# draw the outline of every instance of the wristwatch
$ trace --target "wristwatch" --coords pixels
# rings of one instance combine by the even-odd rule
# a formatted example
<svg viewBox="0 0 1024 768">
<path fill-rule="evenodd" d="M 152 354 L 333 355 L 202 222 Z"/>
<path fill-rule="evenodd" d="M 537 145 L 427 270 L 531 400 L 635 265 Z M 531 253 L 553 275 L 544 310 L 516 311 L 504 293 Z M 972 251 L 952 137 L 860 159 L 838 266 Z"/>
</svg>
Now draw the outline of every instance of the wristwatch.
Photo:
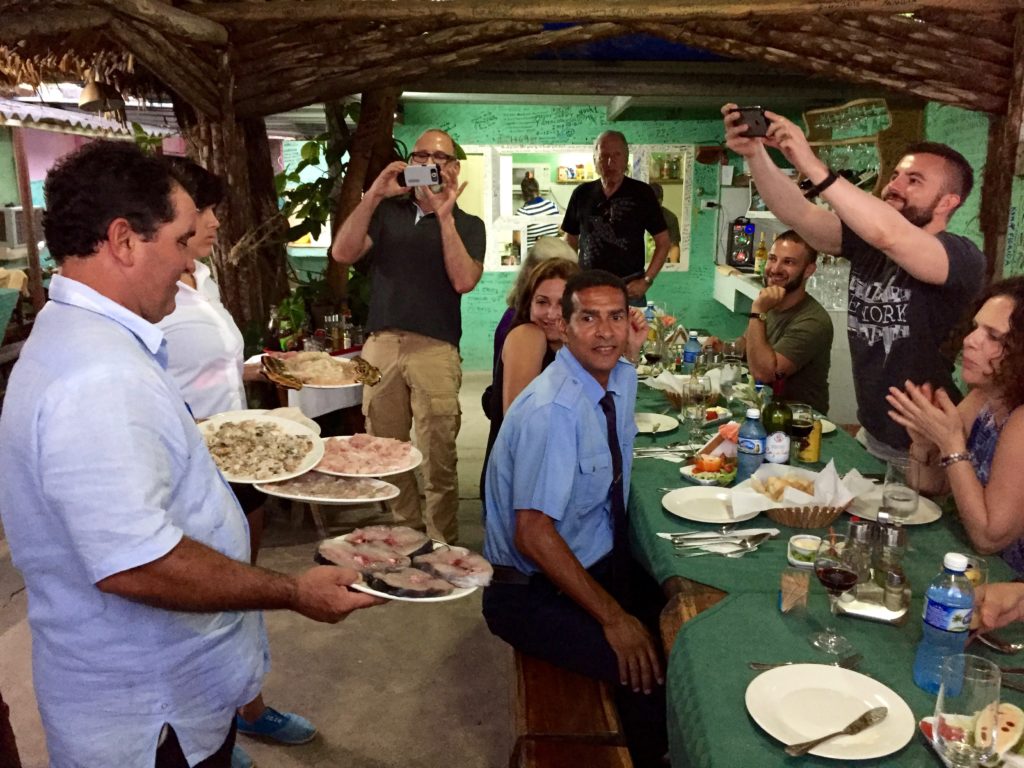
<svg viewBox="0 0 1024 768">
<path fill-rule="evenodd" d="M 645 274 L 641 278 L 649 287 L 653 284 L 654 278 L 650 277 Z"/>
<path fill-rule="evenodd" d="M 748 312 L 748 317 L 752 319 L 757 319 L 762 321 L 766 321 L 767 317 L 766 313 Z"/>
</svg>

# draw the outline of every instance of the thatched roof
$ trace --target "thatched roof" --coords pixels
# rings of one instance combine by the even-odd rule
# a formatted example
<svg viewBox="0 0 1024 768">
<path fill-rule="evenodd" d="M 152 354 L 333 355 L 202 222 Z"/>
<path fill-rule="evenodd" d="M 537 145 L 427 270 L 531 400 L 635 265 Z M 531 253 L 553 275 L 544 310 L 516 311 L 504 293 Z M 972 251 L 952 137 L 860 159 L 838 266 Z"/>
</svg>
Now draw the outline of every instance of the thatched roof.
<svg viewBox="0 0 1024 768">
<path fill-rule="evenodd" d="M 0 0 L 0 87 L 51 80 L 84 80 L 88 69 L 126 93 L 144 96 L 172 92 L 208 115 L 263 116 L 384 86 L 401 86 L 410 81 L 531 56 L 588 41 L 644 32 L 735 59 L 767 63 L 778 69 L 878 87 L 890 92 L 1005 115 L 1013 80 L 1015 12 L 1024 6 L 1024 0 L 758 0 L 560 0 L 346 0 Z"/>
</svg>

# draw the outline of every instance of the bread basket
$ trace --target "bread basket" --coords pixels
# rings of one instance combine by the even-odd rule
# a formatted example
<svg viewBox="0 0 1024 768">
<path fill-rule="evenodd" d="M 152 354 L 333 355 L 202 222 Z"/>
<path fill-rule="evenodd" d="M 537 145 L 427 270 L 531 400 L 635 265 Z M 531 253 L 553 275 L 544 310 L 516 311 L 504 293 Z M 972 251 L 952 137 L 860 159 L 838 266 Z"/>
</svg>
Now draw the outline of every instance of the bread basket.
<svg viewBox="0 0 1024 768">
<path fill-rule="evenodd" d="M 831 524 L 845 510 L 847 505 L 841 506 L 822 506 L 813 505 L 809 506 L 768 508 L 764 513 L 774 522 L 791 528 L 808 529 L 822 528 Z"/>
</svg>

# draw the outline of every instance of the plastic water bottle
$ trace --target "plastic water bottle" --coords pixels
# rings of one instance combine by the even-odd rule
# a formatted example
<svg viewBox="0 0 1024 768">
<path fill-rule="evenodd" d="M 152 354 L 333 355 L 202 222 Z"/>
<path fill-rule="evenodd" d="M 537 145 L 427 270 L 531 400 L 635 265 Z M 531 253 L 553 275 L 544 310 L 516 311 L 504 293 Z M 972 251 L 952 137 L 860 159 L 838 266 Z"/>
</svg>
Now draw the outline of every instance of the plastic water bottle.
<svg viewBox="0 0 1024 768">
<path fill-rule="evenodd" d="M 690 331 L 688 340 L 684 346 L 683 351 L 683 372 L 686 374 L 693 374 L 698 356 L 701 352 L 702 348 L 698 338 L 697 331 Z"/>
<path fill-rule="evenodd" d="M 740 483 L 749 478 L 763 463 L 765 456 L 766 431 L 760 420 L 760 411 L 756 408 L 748 408 L 746 412 L 746 419 L 739 429 L 738 436 L 737 471 L 735 482 Z"/>
<path fill-rule="evenodd" d="M 644 316 L 648 326 L 648 333 L 647 337 L 648 341 L 653 342 L 657 341 L 656 312 L 656 308 L 653 301 L 648 301 L 645 309 L 644 310 Z"/>
<path fill-rule="evenodd" d="M 967 558 L 961 554 L 953 552 L 946 554 L 943 561 L 944 570 L 933 579 L 926 590 L 922 629 L 922 638 L 918 646 L 913 668 L 914 683 L 929 693 L 937 694 L 941 680 L 941 667 L 945 657 L 963 652 L 967 641 L 974 603 L 974 592 L 972 584 L 965 574 L 968 565 Z"/>
</svg>

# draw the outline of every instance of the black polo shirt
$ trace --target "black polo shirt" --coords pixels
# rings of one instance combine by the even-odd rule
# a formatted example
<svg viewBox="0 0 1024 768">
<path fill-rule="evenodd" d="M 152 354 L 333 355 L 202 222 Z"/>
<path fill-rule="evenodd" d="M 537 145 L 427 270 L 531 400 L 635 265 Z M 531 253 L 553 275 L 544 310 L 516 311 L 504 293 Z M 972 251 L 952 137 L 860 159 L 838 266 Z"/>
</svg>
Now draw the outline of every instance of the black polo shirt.
<svg viewBox="0 0 1024 768">
<path fill-rule="evenodd" d="M 371 291 L 367 332 L 373 332 L 391 328 L 410 331 L 448 342 L 457 347 L 461 337 L 461 295 L 454 290 L 445 269 L 439 224 L 434 213 L 426 214 L 416 221 L 417 207 L 409 196 L 385 199 L 374 212 L 368 230 L 373 245 L 364 257 L 368 263 L 371 281 Z M 456 229 L 470 257 L 483 263 L 486 244 L 485 226 L 480 218 L 464 212 L 456 205 L 453 212 Z"/>
</svg>

